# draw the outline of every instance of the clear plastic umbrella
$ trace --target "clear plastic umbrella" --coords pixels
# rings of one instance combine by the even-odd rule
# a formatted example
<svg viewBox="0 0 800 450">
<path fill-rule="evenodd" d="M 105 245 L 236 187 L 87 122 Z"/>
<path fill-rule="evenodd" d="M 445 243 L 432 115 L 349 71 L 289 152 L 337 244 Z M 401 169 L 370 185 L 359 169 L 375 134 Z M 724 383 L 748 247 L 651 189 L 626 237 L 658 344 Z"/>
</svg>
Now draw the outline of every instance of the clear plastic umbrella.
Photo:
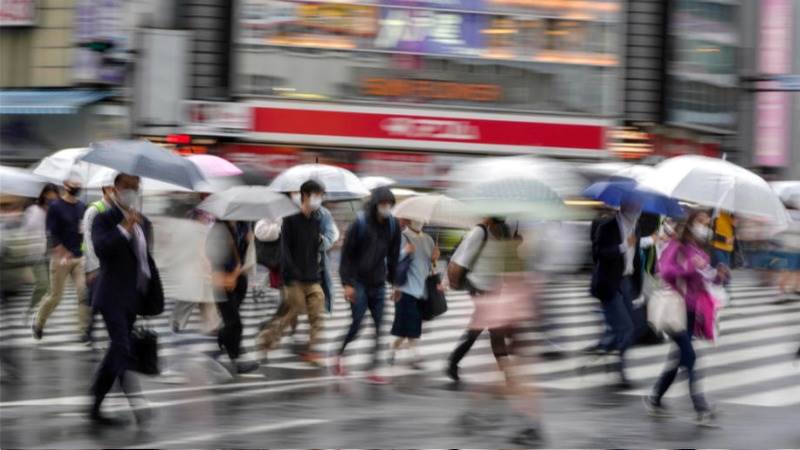
<svg viewBox="0 0 800 450">
<path fill-rule="evenodd" d="M 68 148 L 56 152 L 42 159 L 33 169 L 33 173 L 59 184 L 71 176 L 78 176 L 84 184 L 101 168 L 100 167 L 80 160 L 89 152 L 90 148 Z"/>
<path fill-rule="evenodd" d="M 40 194 L 42 189 L 48 180 L 32 173 L 26 170 L 8 166 L 0 166 L 0 193 L 32 198 L 37 198 Z"/>
<path fill-rule="evenodd" d="M 288 169 L 276 177 L 269 187 L 276 192 L 298 192 L 302 184 L 312 179 L 322 183 L 326 191 L 327 200 L 351 200 L 363 198 L 369 195 L 369 191 L 358 177 L 350 171 L 336 166 L 320 164 L 303 164 Z"/>
<path fill-rule="evenodd" d="M 421 195 L 408 198 L 397 204 L 393 210 L 393 215 L 399 218 L 404 218 L 423 222 L 430 225 L 461 228 L 468 228 L 477 222 L 467 211 L 467 206 L 461 202 L 445 195 L 437 194 L 431 195 Z"/>
<path fill-rule="evenodd" d="M 371 191 L 372 190 L 379 187 L 396 185 L 397 181 L 393 179 L 388 177 L 382 176 L 368 176 L 360 178 L 365 188 Z"/>
<path fill-rule="evenodd" d="M 276 220 L 297 213 L 299 209 L 286 195 L 273 191 L 269 187 L 259 186 L 235 186 L 224 191 L 211 195 L 198 206 L 198 208 L 211 214 L 220 219 L 226 220 L 255 221 L 263 219 Z"/>
</svg>

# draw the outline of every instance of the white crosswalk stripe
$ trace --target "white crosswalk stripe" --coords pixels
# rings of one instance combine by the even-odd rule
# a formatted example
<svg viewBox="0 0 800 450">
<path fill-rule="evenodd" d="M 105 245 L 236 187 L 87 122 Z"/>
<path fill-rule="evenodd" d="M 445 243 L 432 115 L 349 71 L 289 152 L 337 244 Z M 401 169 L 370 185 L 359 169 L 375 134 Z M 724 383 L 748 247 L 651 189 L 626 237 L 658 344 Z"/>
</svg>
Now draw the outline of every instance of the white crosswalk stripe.
<svg viewBox="0 0 800 450">
<path fill-rule="evenodd" d="M 697 343 L 698 364 L 703 376 L 703 387 L 713 401 L 762 406 L 786 406 L 800 404 L 800 367 L 792 361 L 800 340 L 800 302 L 779 304 L 777 289 L 761 286 L 746 273 L 737 273 L 731 288 L 731 305 L 721 313 L 721 335 L 716 343 Z M 517 337 L 526 345 L 526 354 L 557 350 L 565 352 L 560 359 L 534 358 L 519 369 L 520 373 L 534 378 L 537 385 L 545 388 L 575 390 L 604 387 L 616 382 L 614 374 L 605 372 L 602 361 L 587 365 L 588 358 L 576 352 L 595 343 L 603 329 L 599 302 L 588 295 L 588 278 L 581 275 L 549 282 L 539 300 L 539 314 L 537 322 L 521 330 Z M 35 346 L 42 349 L 77 353 L 87 349 L 78 343 L 75 292 L 68 289 L 61 304 L 47 323 L 44 340 L 37 342 L 31 336 L 30 321 L 24 322 L 28 293 L 13 297 L 3 308 L 0 318 L 0 344 L 10 346 Z M 420 348 L 431 383 L 443 384 L 447 379 L 442 372 L 449 354 L 456 345 L 470 319 L 473 304 L 465 292 L 448 292 L 449 310 L 445 315 L 425 324 Z M 146 322 L 159 334 L 160 356 L 165 357 L 197 353 L 210 354 L 218 350 L 215 338 L 200 334 L 199 314 L 194 314 L 185 333 L 172 334 L 169 321 L 173 303 L 168 297 L 173 293 L 167 285 L 168 300 L 165 313 Z M 671 345 L 665 344 L 633 347 L 628 354 L 629 376 L 640 388 L 626 393 L 634 396 L 646 393 L 663 368 Z M 487 338 L 479 340 L 461 364 L 461 375 L 468 383 L 487 383 L 501 380 Z M 267 297 L 255 303 L 251 294 L 242 306 L 242 316 L 245 327 L 243 343 L 252 354 L 258 323 L 270 317 L 277 306 L 277 292 L 269 290 Z M 321 342 L 322 348 L 334 354 L 350 322 L 350 308 L 342 299 L 341 287 L 337 286 L 337 299 L 333 313 L 327 316 Z M 357 371 L 366 369 L 371 361 L 374 331 L 370 318 L 364 320 L 359 338 L 348 347 L 346 361 L 349 369 Z M 285 338 L 280 349 L 270 352 L 267 367 L 291 370 L 306 370 L 307 366 L 290 350 L 292 338 Z M 390 340 L 388 334 L 393 318 L 393 307 L 388 299 L 382 328 L 384 348 Z M 686 381 L 678 381 L 667 396 L 674 397 L 686 394 Z M 103 347 L 107 340 L 101 323 L 97 323 L 95 334 L 98 347 Z M 396 377 L 412 372 L 401 364 L 388 371 Z M 302 319 L 297 338 L 302 342 L 309 328 Z"/>
</svg>

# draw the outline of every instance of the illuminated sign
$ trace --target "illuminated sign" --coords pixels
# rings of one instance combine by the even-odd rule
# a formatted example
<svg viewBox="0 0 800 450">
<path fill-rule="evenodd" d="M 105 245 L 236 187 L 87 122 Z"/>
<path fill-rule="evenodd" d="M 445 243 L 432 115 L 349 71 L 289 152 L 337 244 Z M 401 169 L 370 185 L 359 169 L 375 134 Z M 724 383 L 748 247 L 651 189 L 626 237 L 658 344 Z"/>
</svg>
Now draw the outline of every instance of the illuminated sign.
<svg viewBox="0 0 800 450">
<path fill-rule="evenodd" d="M 489 84 L 467 83 L 445 81 L 427 80 L 394 79 L 370 77 L 362 81 L 361 90 L 363 95 L 385 97 L 410 97 L 429 100 L 457 100 L 477 102 L 497 102 L 502 100 L 502 89 L 499 85 Z"/>
</svg>

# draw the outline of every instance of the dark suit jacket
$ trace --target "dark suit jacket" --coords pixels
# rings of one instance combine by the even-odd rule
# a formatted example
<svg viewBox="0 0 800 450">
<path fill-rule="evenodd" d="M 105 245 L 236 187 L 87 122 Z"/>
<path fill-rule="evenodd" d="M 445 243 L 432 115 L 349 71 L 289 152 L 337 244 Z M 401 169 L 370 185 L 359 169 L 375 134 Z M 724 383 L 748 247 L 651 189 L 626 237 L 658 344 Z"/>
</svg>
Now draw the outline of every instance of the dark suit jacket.
<svg viewBox="0 0 800 450">
<path fill-rule="evenodd" d="M 622 240 L 619 225 L 615 214 L 599 223 L 594 231 L 592 243 L 594 257 L 596 258 L 591 285 L 591 295 L 603 301 L 610 301 L 619 289 L 625 268 L 624 254 L 619 251 Z M 640 228 L 637 223 L 635 233 L 637 239 L 633 265 L 634 269 L 633 278 L 634 290 L 633 295 L 635 299 L 640 295 L 642 283 L 642 267 L 639 242 Z"/>
<path fill-rule="evenodd" d="M 92 226 L 92 239 L 95 250 L 100 262 L 100 271 L 93 292 L 92 305 L 99 309 L 110 306 L 117 307 L 129 313 L 151 315 L 159 313 L 148 312 L 144 307 L 154 301 L 161 303 L 163 310 L 163 291 L 159 273 L 150 253 L 152 242 L 152 226 L 149 220 L 144 219 L 143 228 L 147 242 L 147 255 L 151 276 L 147 291 L 144 295 L 137 291 L 138 263 L 132 240 L 127 239 L 118 228 L 124 218 L 122 211 L 114 205 L 112 208 L 96 216 Z"/>
</svg>

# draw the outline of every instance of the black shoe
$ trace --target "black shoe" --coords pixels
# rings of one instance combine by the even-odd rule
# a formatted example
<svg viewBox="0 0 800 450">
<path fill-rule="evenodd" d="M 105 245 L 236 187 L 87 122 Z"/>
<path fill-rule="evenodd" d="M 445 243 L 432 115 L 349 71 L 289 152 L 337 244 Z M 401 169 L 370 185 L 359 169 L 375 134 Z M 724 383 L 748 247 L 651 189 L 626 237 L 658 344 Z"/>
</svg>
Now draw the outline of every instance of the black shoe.
<svg viewBox="0 0 800 450">
<path fill-rule="evenodd" d="M 800 359 L 800 348 L 798 348 L 798 350 L 795 356 L 795 358 Z"/>
<path fill-rule="evenodd" d="M 460 382 L 459 370 L 458 366 L 451 363 L 445 371 L 445 373 L 452 381 L 456 382 Z"/>
<path fill-rule="evenodd" d="M 236 373 L 241 374 L 249 373 L 259 370 L 260 364 L 256 361 L 246 361 L 242 362 L 235 362 Z"/>
<path fill-rule="evenodd" d="M 98 411 L 92 410 L 89 415 L 89 419 L 91 423 L 98 426 L 107 427 L 112 427 L 125 425 L 125 422 L 119 419 L 109 417 L 105 416 Z"/>
<path fill-rule="evenodd" d="M 608 349 L 605 348 L 599 345 L 593 345 L 595 346 L 588 347 L 581 350 L 580 351 L 581 354 L 588 355 L 603 355 L 607 353 L 608 353 Z"/>
<path fill-rule="evenodd" d="M 33 336 L 36 341 L 41 340 L 43 337 L 43 329 L 37 328 L 35 321 L 34 322 L 31 327 L 32 329 Z"/>
<path fill-rule="evenodd" d="M 649 415 L 653 417 L 669 417 L 671 416 L 668 409 L 661 404 L 661 402 L 656 400 L 656 398 L 650 395 L 645 395 L 642 399 L 646 410 Z"/>
<path fill-rule="evenodd" d="M 539 430 L 533 427 L 522 430 L 521 432 L 511 439 L 511 441 L 513 444 L 522 446 L 530 448 L 535 446 L 543 441 L 543 438 Z"/>
<path fill-rule="evenodd" d="M 615 386 L 618 390 L 626 391 L 634 389 L 635 387 L 634 383 L 633 383 L 628 379 L 623 377 Z"/>
</svg>

